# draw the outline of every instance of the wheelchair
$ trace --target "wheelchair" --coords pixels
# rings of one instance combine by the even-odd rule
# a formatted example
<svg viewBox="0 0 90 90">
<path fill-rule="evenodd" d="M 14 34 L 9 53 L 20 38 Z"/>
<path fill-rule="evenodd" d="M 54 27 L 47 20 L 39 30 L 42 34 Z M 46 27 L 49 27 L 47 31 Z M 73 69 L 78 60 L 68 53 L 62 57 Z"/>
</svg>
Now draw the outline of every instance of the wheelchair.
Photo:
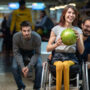
<svg viewBox="0 0 90 90">
<path fill-rule="evenodd" d="M 83 90 L 90 90 L 89 85 L 90 82 L 88 80 L 88 64 L 90 64 L 90 63 L 86 63 L 83 59 L 82 70 L 82 86 Z"/>
<path fill-rule="evenodd" d="M 88 83 L 88 75 L 87 68 L 87 64 L 82 60 L 80 64 L 76 64 L 70 67 L 70 88 L 73 88 L 75 90 L 80 90 L 80 88 L 82 86 L 83 89 L 81 89 L 82 90 L 89 90 Z M 42 75 L 41 86 L 42 90 L 44 89 L 45 90 L 57 90 L 55 89 L 51 89 L 54 87 L 55 88 L 56 83 L 55 85 L 56 81 L 56 67 L 55 66 L 51 64 L 51 60 L 48 59 L 47 62 L 45 62 L 43 66 Z M 79 78 L 82 74 L 82 80 L 79 79 L 81 78 Z M 81 80 L 81 84 L 80 82 Z"/>
</svg>

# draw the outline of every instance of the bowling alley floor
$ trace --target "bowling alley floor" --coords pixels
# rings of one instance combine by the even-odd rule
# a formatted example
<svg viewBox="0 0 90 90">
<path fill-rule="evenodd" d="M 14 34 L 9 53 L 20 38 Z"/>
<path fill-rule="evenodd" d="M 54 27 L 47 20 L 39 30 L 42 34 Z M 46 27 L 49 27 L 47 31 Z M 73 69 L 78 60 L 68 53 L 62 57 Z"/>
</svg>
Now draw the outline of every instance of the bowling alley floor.
<svg viewBox="0 0 90 90">
<path fill-rule="evenodd" d="M 10 73 L 4 73 L 0 74 L 0 90 L 17 90 L 17 87 L 13 78 L 12 73 L 8 72 Z M 23 82 L 24 82 L 26 86 L 26 90 L 34 90 L 32 89 L 33 87 L 33 80 L 32 80 L 29 78 L 23 78 Z"/>
<path fill-rule="evenodd" d="M 11 68 L 13 56 L 12 53 L 8 54 L 10 53 L 5 53 L 5 51 L 1 52 L 0 53 L 0 90 L 17 90 L 17 87 L 12 74 L 11 72 Z M 22 75 L 23 80 L 24 84 L 25 82 L 26 88 L 25 90 L 33 90 L 33 83 L 34 77 L 23 78 L 23 77 Z M 50 53 L 47 53 L 46 50 L 47 42 L 43 42 L 41 48 L 42 52 L 40 53 L 42 53 L 41 57 L 42 55 L 42 60 L 43 62 L 47 60 L 47 58 Z M 55 87 L 52 87 L 51 90 L 56 90 Z M 74 89 L 69 89 L 72 90 L 78 90 L 76 88 Z M 47 86 L 47 90 L 50 90 L 48 88 Z M 42 88 L 41 90 L 43 90 Z"/>
<path fill-rule="evenodd" d="M 14 81 L 13 77 L 11 73 L 3 73 L 5 74 L 0 74 L 0 90 L 17 90 L 17 87 Z M 33 79 L 31 78 L 23 78 L 23 80 L 26 86 L 26 89 L 24 90 L 33 90 Z M 75 87 L 71 87 L 70 90 L 79 90 Z M 56 90 L 54 85 L 52 88 L 51 86 L 51 90 Z M 48 86 L 47 89 L 48 90 L 49 90 Z M 64 90 L 63 86 L 62 89 L 63 90 Z M 45 89 L 40 89 L 43 90 Z"/>
<path fill-rule="evenodd" d="M 17 90 L 17 87 L 12 74 L 11 71 L 11 66 L 12 58 L 12 54 L 8 56 L 8 54 L 6 54 L 3 52 L 4 53 L 0 53 L 0 90 Z M 33 82 L 32 78 L 23 78 L 23 80 L 26 86 L 26 90 L 34 90 L 32 89 L 33 87 Z"/>
<path fill-rule="evenodd" d="M 17 87 L 12 74 L 11 72 L 11 68 L 13 56 L 12 53 L 8 54 L 10 53 L 6 53 L 6 51 L 2 51 L 1 53 L 0 51 L 0 90 L 17 90 Z M 32 78 L 28 77 L 30 78 L 23 78 L 23 82 L 25 83 L 26 87 L 26 89 L 24 90 L 33 90 L 33 82 L 34 78 L 30 77 Z M 45 45 L 42 45 L 42 49 L 43 53 L 42 51 L 43 54 L 42 55 L 43 59 L 41 60 L 46 60 L 46 59 L 48 56 L 46 52 L 46 48 L 45 50 L 47 43 L 46 42 L 42 43 Z"/>
</svg>

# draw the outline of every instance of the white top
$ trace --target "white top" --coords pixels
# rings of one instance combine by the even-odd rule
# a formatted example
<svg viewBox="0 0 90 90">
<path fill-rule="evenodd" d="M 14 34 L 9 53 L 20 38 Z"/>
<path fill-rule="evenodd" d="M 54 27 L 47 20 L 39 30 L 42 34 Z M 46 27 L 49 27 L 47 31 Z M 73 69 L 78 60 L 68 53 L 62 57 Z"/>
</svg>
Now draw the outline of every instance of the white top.
<svg viewBox="0 0 90 90">
<path fill-rule="evenodd" d="M 56 52 L 62 52 L 75 53 L 76 51 L 76 44 L 71 45 L 67 46 L 69 45 L 61 45 L 56 48 L 55 49 Z M 62 31 L 66 29 L 66 27 L 61 27 L 60 25 L 56 25 L 56 26 L 52 28 L 52 30 L 55 34 L 56 36 L 56 38 L 55 43 L 58 39 L 59 37 L 60 39 L 61 33 Z M 80 28 L 76 27 L 73 26 L 73 29 L 78 31 L 78 33 L 82 33 L 82 30 Z"/>
</svg>

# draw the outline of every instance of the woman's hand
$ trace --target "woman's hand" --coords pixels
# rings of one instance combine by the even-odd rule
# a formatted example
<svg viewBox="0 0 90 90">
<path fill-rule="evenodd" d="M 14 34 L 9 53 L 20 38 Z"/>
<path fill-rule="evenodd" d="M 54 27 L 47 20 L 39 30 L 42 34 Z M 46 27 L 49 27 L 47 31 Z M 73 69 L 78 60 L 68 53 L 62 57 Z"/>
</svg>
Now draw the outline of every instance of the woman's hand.
<svg viewBox="0 0 90 90">
<path fill-rule="evenodd" d="M 79 35 L 78 31 L 74 30 L 74 31 L 76 35 L 78 41 L 80 38 L 80 33 Z"/>
<path fill-rule="evenodd" d="M 55 45 L 58 46 L 62 45 L 63 44 L 61 38 L 60 38 L 56 41 Z"/>
<path fill-rule="evenodd" d="M 56 41 L 56 36 L 55 33 L 52 30 L 50 35 L 50 37 L 48 42 L 48 45 L 47 45 L 47 52 L 55 50 L 55 48 L 62 44 L 62 41 L 60 37 L 59 39 Z M 56 41 L 56 42 L 55 41 Z"/>
<path fill-rule="evenodd" d="M 80 54 L 83 54 L 84 50 L 84 46 L 83 39 L 83 35 L 78 33 L 78 31 L 74 30 L 75 33 L 77 38 L 77 48 Z"/>
</svg>

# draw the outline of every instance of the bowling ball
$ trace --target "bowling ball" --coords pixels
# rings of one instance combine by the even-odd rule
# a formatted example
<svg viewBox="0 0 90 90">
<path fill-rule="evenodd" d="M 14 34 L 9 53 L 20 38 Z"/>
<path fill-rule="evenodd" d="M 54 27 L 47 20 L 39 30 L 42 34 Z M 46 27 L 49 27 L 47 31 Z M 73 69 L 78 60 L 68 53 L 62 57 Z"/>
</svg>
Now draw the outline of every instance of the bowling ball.
<svg viewBox="0 0 90 90">
<path fill-rule="evenodd" d="M 63 43 L 66 45 L 72 45 L 76 43 L 77 38 L 75 33 L 73 29 L 69 28 L 68 28 L 64 30 L 63 30 L 61 34 L 61 38 Z"/>
<path fill-rule="evenodd" d="M 38 34 L 43 35 L 43 33 L 42 29 L 39 28 L 37 31 Z"/>
</svg>

